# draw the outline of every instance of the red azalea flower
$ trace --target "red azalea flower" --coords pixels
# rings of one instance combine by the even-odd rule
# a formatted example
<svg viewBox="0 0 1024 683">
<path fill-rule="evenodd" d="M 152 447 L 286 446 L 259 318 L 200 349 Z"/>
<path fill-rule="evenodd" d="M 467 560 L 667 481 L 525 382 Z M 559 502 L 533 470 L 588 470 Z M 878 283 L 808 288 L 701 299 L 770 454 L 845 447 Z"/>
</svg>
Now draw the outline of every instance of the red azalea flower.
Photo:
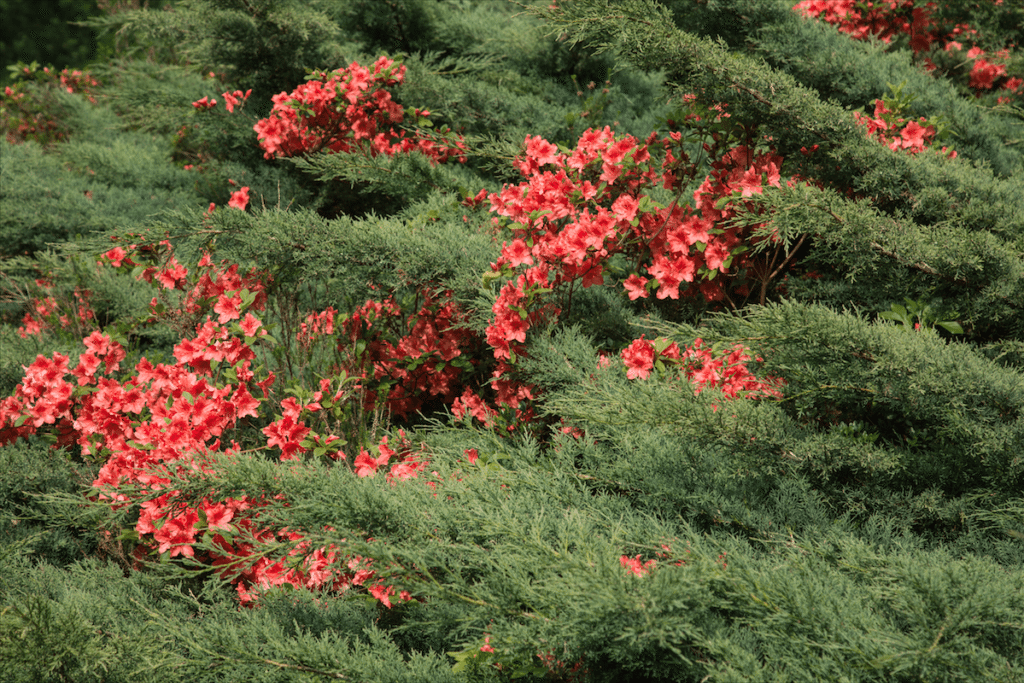
<svg viewBox="0 0 1024 683">
<path fill-rule="evenodd" d="M 249 187 L 245 186 L 231 195 L 228 205 L 231 207 L 244 211 L 246 208 L 249 201 Z"/>
<path fill-rule="evenodd" d="M 633 342 L 621 352 L 621 356 L 627 368 L 627 379 L 647 379 L 654 367 L 655 350 L 653 344 L 642 337 Z"/>
</svg>

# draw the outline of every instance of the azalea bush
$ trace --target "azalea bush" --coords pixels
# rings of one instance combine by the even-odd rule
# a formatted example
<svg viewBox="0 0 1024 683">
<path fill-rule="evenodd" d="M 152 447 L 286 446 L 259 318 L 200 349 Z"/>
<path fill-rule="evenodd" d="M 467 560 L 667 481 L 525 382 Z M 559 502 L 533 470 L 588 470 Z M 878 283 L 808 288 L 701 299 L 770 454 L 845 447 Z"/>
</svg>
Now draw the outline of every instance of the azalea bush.
<svg viewBox="0 0 1024 683">
<path fill-rule="evenodd" d="M 32 140 L 43 144 L 67 139 L 67 123 L 61 120 L 59 102 L 52 94 L 53 89 L 58 88 L 69 93 L 85 94 L 93 103 L 96 98 L 90 93 L 99 83 L 90 73 L 79 70 L 64 69 L 60 72 L 34 63 L 30 65 L 19 64 L 12 67 L 13 84 L 5 86 L 0 105 L 0 129 L 9 142 Z"/>
<path fill-rule="evenodd" d="M 340 567 L 330 584 L 337 590 L 363 584 L 375 574 L 366 568 L 349 577 L 337 549 L 296 548 L 316 554 L 316 566 L 286 571 L 284 561 L 259 555 L 253 566 L 237 568 L 262 538 L 300 540 L 301 534 L 254 527 L 260 504 L 244 497 L 182 505 L 153 467 L 203 471 L 202 454 L 235 453 L 243 448 L 236 440 L 222 452 L 221 439 L 247 417 L 258 419 L 276 375 L 257 365 L 252 345 L 268 334 L 253 312 L 266 309 L 265 280 L 256 272 L 240 275 L 237 264 L 215 263 L 208 252 L 198 261 L 199 276 L 177 260 L 170 240 L 156 245 L 115 247 L 104 254 L 104 260 L 163 290 L 180 291 L 173 303 L 164 296 L 153 297 L 148 324 L 163 318 L 188 333 L 174 348 L 175 365 L 153 364 L 143 357 L 123 384 L 111 378 L 127 355 L 121 345 L 97 330 L 83 340 L 87 349 L 72 368 L 68 356 L 38 357 L 3 409 L 4 441 L 27 437 L 52 424 L 58 445 L 77 445 L 86 460 L 106 461 L 93 483 L 100 499 L 112 499 L 115 508 L 142 500 L 135 532 L 137 558 L 148 546 L 163 556 L 196 558 L 195 545 L 203 541 L 218 549 L 204 554 L 206 563 L 232 567 L 223 574 L 237 584 L 243 602 L 251 601 L 251 587 L 269 588 L 284 583 L 316 589 Z M 483 345 L 463 324 L 464 312 L 427 291 L 421 309 L 410 312 L 406 333 L 389 339 L 388 320 L 404 316 L 393 297 L 370 301 L 346 316 L 331 308 L 308 315 L 297 336 L 298 345 L 307 350 L 325 338 L 337 339 L 336 362 L 310 393 L 293 388 L 298 397 L 280 400 L 280 414 L 260 430 L 281 462 L 305 455 L 345 461 L 346 436 L 312 431 L 311 423 L 328 427 L 348 412 L 384 407 L 392 419 L 407 419 L 430 398 L 450 407 L 457 418 L 468 412 L 490 426 L 498 412 L 479 399 L 480 383 L 467 381 L 481 361 L 462 354 Z M 651 160 L 646 147 L 627 137 L 617 142 L 608 129 L 586 132 L 568 164 L 585 176 L 588 164 L 602 163 L 597 183 L 567 184 L 563 171 L 554 179 L 562 196 L 608 202 L 617 184 L 623 188 L 609 210 L 598 207 L 596 219 L 615 231 L 643 223 L 650 236 L 642 250 L 651 250 L 651 237 L 669 256 L 655 255 L 685 272 L 661 275 L 659 298 L 678 298 L 680 282 L 728 268 L 732 249 L 748 248 L 737 233 L 727 234 L 723 246 L 710 246 L 709 226 L 673 206 L 637 217 L 639 204 L 646 181 L 669 191 L 697 172 L 671 153 L 671 145 L 682 141 L 680 133 L 667 137 L 661 175 L 640 165 Z M 658 340 L 659 349 L 641 337 L 621 353 L 629 378 L 648 378 L 656 363 L 679 363 L 698 394 L 704 386 L 719 388 L 728 395 L 780 395 L 771 384 L 760 384 L 743 363 L 751 359 L 741 346 L 717 359 L 698 341 L 684 353 L 676 343 Z M 344 150 L 346 131 L 374 142 L 364 154 L 397 153 L 375 131 L 374 116 L 350 103 L 342 121 L 315 110 L 298 134 L 272 132 L 272 117 L 253 126 L 268 157 L 289 144 L 296 153 L 312 154 L 324 147 Z M 517 421 L 529 422 L 534 413 L 519 406 L 538 391 L 507 377 L 513 353 L 508 340 L 525 342 L 520 291 L 506 284 L 494 307 L 495 318 L 485 337 L 499 363 L 493 373 L 497 406 L 515 410 Z M 528 280 L 546 292 L 582 279 L 584 286 L 602 282 L 603 264 L 620 249 L 605 249 L 603 233 L 570 248 L 542 245 L 540 235 L 577 241 L 545 230 L 527 236 L 540 260 L 571 266 L 548 283 L 546 265 L 519 276 L 519 288 Z M 742 146 L 717 163 L 716 192 L 727 196 L 731 180 L 742 197 L 760 192 L 763 172 L 777 185 L 778 160 L 751 159 Z M 397 453 L 383 436 L 374 457 L 362 448 L 351 464 L 361 478 L 389 465 L 388 479 L 417 477 L 427 463 L 405 438 Z M 549 142 L 528 138 L 519 169 L 525 176 L 538 172 L 543 164 L 564 162 Z M 18 332 L 23 336 L 41 333 L 56 304 L 51 298 L 37 301 Z M 527 212 L 508 206 L 521 188 L 510 187 L 491 197 L 493 211 L 516 219 Z M 354 63 L 344 74 L 353 94 L 345 99 L 359 102 L 371 73 Z M 526 243 L 518 235 L 492 268 L 533 262 L 530 256 L 515 255 Z M 373 75 L 386 84 L 399 83 L 405 70 L 381 57 Z M 294 101 L 281 94 L 279 125 L 296 125 Z M 244 211 L 248 203 L 248 186 L 233 193 L 228 207 Z M 394 587 L 373 583 L 369 590 L 389 607 Z M 410 148 L 442 161 L 432 145 Z M 386 110 L 391 97 L 384 90 L 373 106 Z M 708 261 L 687 261 L 693 243 Z M 210 110 L 216 103 L 203 97 L 192 107 Z M 77 313 L 82 322 L 94 318 L 84 304 Z M 624 174 L 618 164 L 628 156 L 635 166 Z M 711 300 L 723 297 L 713 286 L 702 293 Z M 704 220 L 711 224 L 728 218 L 718 211 Z M 246 95 L 224 93 L 230 107 Z M 627 290 L 641 280 L 634 272 L 626 281 Z M 629 298 L 646 297 L 642 282 Z M 364 559 L 345 559 L 350 570 Z"/>
<path fill-rule="evenodd" d="M 1022 662 L 1024 426 L 1023 267 L 1019 119 L 1008 106 L 972 111 L 979 130 L 961 128 L 978 90 L 1013 97 L 1011 72 L 980 64 L 1016 39 L 991 35 L 1009 10 L 979 11 L 970 82 L 935 105 L 949 39 L 974 36 L 974 25 L 930 4 L 785 3 L 694 8 L 695 20 L 648 1 L 539 5 L 520 15 L 497 1 L 452 11 L 410 0 L 343 11 L 313 3 L 257 2 L 242 9 L 192 3 L 161 13 L 137 9 L 102 20 L 149 55 L 77 73 L 54 101 L 77 112 L 64 121 L 42 90 L 12 88 L 5 98 L 6 148 L 50 171 L 94 178 L 97 203 L 120 182 L 144 204 L 185 183 L 192 188 L 144 219 L 110 211 L 111 224 L 44 250 L 27 241 L 4 262 L 0 418 L 0 596 L 0 672 L 15 680 L 200 680 L 789 680 L 804 678 L 1013 680 Z M 849 107 L 800 82 L 806 66 L 768 61 L 794 35 L 810 44 L 826 39 L 886 75 L 886 88 L 851 85 Z M 373 27 L 388 24 L 403 43 L 439 51 L 383 55 Z M 871 37 L 930 56 L 931 72 L 857 40 Z M 716 34 L 719 20 L 751 10 L 766 21 Z M 28 213 L 11 212 L 2 229 L 30 235 Z M 580 83 L 600 79 L 602 94 L 583 101 Z M 268 35 L 281 36 L 275 62 L 262 53 Z M 146 158 L 138 176 L 118 171 Z"/>
<path fill-rule="evenodd" d="M 908 46 L 925 69 L 953 79 L 971 90 L 979 97 L 995 91 L 997 105 L 1019 102 L 1024 90 L 1024 78 L 1019 51 L 1021 13 L 1019 9 L 1003 3 L 987 3 L 983 6 L 957 3 L 916 2 L 912 0 L 887 3 L 856 2 L 852 0 L 804 0 L 793 7 L 807 16 L 820 19 L 836 26 L 840 31 L 860 40 L 875 39 L 892 46 Z M 1012 27 L 1017 21 L 1017 31 L 1004 33 L 1002 29 Z"/>
<path fill-rule="evenodd" d="M 152 298 L 150 324 L 162 318 L 187 331 L 192 320 L 196 327 L 174 347 L 175 364 L 154 364 L 142 357 L 123 384 L 112 377 L 126 356 L 122 345 L 96 330 L 82 341 L 87 349 L 72 368 L 67 355 L 39 356 L 26 370 L 25 378 L 2 406 L 5 443 L 34 434 L 52 424 L 57 445 L 77 445 L 84 459 L 105 462 L 93 484 L 100 499 L 112 499 L 115 508 L 142 501 L 134 536 L 143 543 L 131 552 L 137 557 L 148 547 L 167 557 L 196 557 L 195 545 L 203 540 L 218 549 L 203 556 L 210 565 L 229 565 L 224 575 L 236 583 L 243 602 L 251 601 L 250 587 L 270 588 L 284 583 L 318 589 L 342 558 L 337 549 L 298 547 L 292 552 L 315 552 L 319 565 L 285 571 L 284 559 L 272 561 L 260 554 L 253 567 L 237 568 L 263 539 L 282 535 L 299 542 L 301 533 L 260 529 L 253 524 L 260 505 L 245 497 L 183 506 L 157 471 L 169 467 L 204 472 L 203 457 L 236 453 L 244 446 L 235 440 L 222 452 L 222 440 L 246 418 L 258 419 L 277 375 L 256 363 L 255 343 L 275 343 L 253 312 L 266 309 L 265 281 L 256 271 L 241 275 L 237 264 L 215 263 L 207 252 L 192 271 L 177 260 L 169 240 L 156 245 L 116 247 L 103 254 L 110 267 L 135 270 L 137 277 L 161 289 L 180 293 L 173 302 L 163 295 Z M 331 308 L 308 316 L 297 335 L 298 346 L 307 350 L 325 338 L 336 339 L 336 363 L 311 393 L 292 387 L 297 396 L 280 400 L 280 413 L 260 430 L 266 441 L 257 448 L 270 450 L 282 462 L 308 454 L 330 460 L 346 460 L 347 436 L 312 430 L 311 425 L 329 429 L 336 421 L 348 427 L 347 413 L 383 404 L 392 418 L 407 419 L 431 397 L 451 407 L 456 416 L 469 411 L 490 426 L 497 411 L 482 404 L 471 385 L 457 398 L 457 389 L 480 361 L 462 355 L 481 343 L 459 323 L 463 315 L 451 302 L 439 302 L 428 292 L 404 335 L 389 341 L 388 320 L 403 317 L 393 298 L 369 302 L 342 318 Z M 682 376 L 694 382 L 697 395 L 703 386 L 719 388 L 728 395 L 780 395 L 771 384 L 761 384 L 745 367 L 750 358 L 739 346 L 727 357 L 715 358 L 698 340 L 684 354 L 676 343 L 659 340 L 660 350 L 642 338 L 621 352 L 628 378 L 647 378 L 656 363 L 678 363 L 686 368 Z M 379 457 L 362 448 L 350 463 L 357 477 L 371 476 L 382 466 L 389 466 L 388 479 L 416 478 L 428 463 L 400 432 L 399 451 L 392 450 L 385 435 L 375 447 Z M 519 421 L 529 421 L 533 411 L 519 411 L 521 398 L 532 398 L 536 387 L 522 386 L 502 375 L 510 369 L 506 362 L 495 371 L 498 405 L 515 409 Z M 363 584 L 375 574 L 367 569 L 345 578 L 331 578 L 335 590 Z M 376 583 L 369 590 L 389 607 L 393 588 Z M 496 358 L 509 360 L 508 347 L 488 333 Z M 42 333 L 40 319 L 28 317 L 19 334 Z M 495 325 L 510 312 L 498 302 Z M 246 201 L 232 199 L 233 208 L 244 210 Z M 364 559 L 345 559 L 350 570 Z M 37 313 L 45 312 L 46 302 L 36 302 Z"/>
<path fill-rule="evenodd" d="M 404 153 L 414 150 L 427 155 L 436 162 L 443 162 L 454 153 L 458 156 L 458 147 L 439 146 L 421 133 L 416 140 L 407 139 L 394 126 L 401 123 L 406 113 L 392 98 L 387 86 L 401 85 L 405 77 L 405 67 L 386 57 L 380 57 L 372 66 L 372 70 L 355 63 L 329 74 L 322 73 L 290 93 L 281 93 L 273 98 L 274 106 L 270 116 L 257 122 L 254 128 L 267 158 L 314 153 L 324 148 L 334 152 L 351 150 L 361 144 L 369 145 L 366 151 L 370 155 Z M 408 113 L 416 124 L 428 123 L 429 113 L 414 108 Z M 225 96 L 230 111 L 232 101 Z"/>
</svg>

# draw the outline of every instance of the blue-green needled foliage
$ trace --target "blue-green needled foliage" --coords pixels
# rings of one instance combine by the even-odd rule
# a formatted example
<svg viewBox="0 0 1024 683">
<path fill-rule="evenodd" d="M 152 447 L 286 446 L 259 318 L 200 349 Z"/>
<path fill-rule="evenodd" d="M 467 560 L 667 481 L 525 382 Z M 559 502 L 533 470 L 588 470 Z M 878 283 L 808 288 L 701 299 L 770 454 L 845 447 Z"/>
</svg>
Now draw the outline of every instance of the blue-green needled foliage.
<svg viewBox="0 0 1024 683">
<path fill-rule="evenodd" d="M 492 682 L 541 680 L 579 683 L 1024 682 L 1024 115 L 1017 104 L 990 105 L 913 59 L 908 48 L 853 38 L 793 10 L 795 0 L 179 0 L 173 3 L 101 2 L 82 28 L 40 31 L 90 76 L 69 81 L 5 38 L 2 55 L 15 66 L 0 107 L 0 682 Z M 359 116 L 360 93 L 322 95 L 331 73 L 344 69 L 339 90 L 391 59 L 403 77 L 366 95 L 390 113 L 339 142 L 305 139 L 303 153 L 277 154 L 256 132 L 272 113 L 310 122 L 321 97 L 331 101 L 316 125 L 337 133 Z M 592 166 L 584 192 L 565 191 L 581 135 L 603 130 L 643 145 L 678 180 L 617 181 L 615 163 Z M 919 152 L 866 133 L 878 99 L 906 121 L 936 122 L 944 136 Z M 1022 35 L 1010 9 L 972 2 L 983 48 L 1019 65 Z M 669 243 L 702 258 L 674 297 L 660 292 L 642 247 Z M 557 234 L 570 210 L 611 187 L 620 201 L 588 204 L 587 225 L 619 221 L 623 242 Z M 524 326 L 503 358 L 495 342 L 501 313 Z M 778 176 L 748 177 L 754 159 L 777 159 Z M 202 441 L 184 460 L 167 456 L 168 441 Z M 545 198 L 507 221 L 499 212 L 527 196 Z M 565 277 L 577 249 L 598 267 Z M 731 241 L 721 270 L 709 267 L 716 243 Z M 102 359 L 100 330 L 126 352 Z M 640 152 L 621 162 L 625 174 L 648 163 Z M 193 340 L 214 327 L 224 332 L 197 351 Z M 700 239 L 674 230 L 685 213 Z M 213 397 L 235 406 L 219 419 Z M 195 411 L 186 431 L 174 411 Z M 966 3 L 944 3 L 946 20 Z"/>
</svg>

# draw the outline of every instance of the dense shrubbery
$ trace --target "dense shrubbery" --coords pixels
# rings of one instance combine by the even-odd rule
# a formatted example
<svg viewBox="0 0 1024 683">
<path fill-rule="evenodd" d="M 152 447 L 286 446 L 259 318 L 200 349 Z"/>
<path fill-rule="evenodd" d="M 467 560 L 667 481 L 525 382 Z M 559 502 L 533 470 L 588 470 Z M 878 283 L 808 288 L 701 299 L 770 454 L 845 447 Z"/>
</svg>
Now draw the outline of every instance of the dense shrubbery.
<svg viewBox="0 0 1024 683">
<path fill-rule="evenodd" d="M 526 8 L 494 2 L 195 2 L 108 15 L 94 25 L 118 32 L 121 57 L 83 73 L 25 69 L 3 97 L 2 298 L 0 337 L 0 670 L 5 680 L 402 680 L 727 681 L 858 680 L 1024 681 L 1024 177 L 1013 8 L 922 4 L 800 3 L 563 2 Z M 941 61 L 960 48 L 975 51 L 971 68 Z"/>
<path fill-rule="evenodd" d="M 79 23 L 103 12 L 128 4 L 133 0 L 112 2 L 105 0 L 42 0 L 29 4 L 11 0 L 0 0 L 0 12 L 5 17 L 0 31 L 0 67 L 7 67 L 17 61 L 56 64 L 58 68 L 80 66 L 111 50 L 110 41 L 100 41 L 94 30 Z M 0 74 L 0 86 L 10 83 L 10 74 L 4 69 Z"/>
</svg>

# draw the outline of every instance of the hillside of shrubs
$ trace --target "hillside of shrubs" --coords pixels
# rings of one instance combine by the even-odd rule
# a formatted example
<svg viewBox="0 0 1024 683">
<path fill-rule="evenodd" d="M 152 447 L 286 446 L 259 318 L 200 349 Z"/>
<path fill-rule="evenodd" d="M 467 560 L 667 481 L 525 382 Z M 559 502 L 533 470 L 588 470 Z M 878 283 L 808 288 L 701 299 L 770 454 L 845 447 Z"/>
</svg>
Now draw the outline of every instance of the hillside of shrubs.
<svg viewBox="0 0 1024 683">
<path fill-rule="evenodd" d="M 866 682 L 1024 682 L 1024 8 L 1010 1 L 710 0 L 388 0 L 180 0 L 171 4 L 103 3 L 85 24 L 105 46 L 102 61 L 67 68 L 11 63 L 0 110 L 0 680 L 17 682 L 260 681 Z"/>
</svg>

